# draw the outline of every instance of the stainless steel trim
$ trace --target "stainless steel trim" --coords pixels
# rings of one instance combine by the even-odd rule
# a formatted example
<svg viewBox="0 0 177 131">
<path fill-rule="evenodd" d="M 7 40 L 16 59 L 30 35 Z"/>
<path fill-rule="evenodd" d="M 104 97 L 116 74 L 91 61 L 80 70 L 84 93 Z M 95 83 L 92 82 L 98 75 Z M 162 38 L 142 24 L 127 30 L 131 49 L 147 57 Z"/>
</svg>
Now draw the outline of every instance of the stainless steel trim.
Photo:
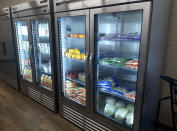
<svg viewBox="0 0 177 131">
<path fill-rule="evenodd" d="M 52 13 L 53 9 L 53 0 L 34 0 L 32 1 L 31 1 L 20 4 L 14 6 L 13 5 L 11 9 L 12 13 L 12 17 L 15 18 L 23 17 L 27 16 L 38 15 Z"/>
<path fill-rule="evenodd" d="M 146 0 L 54 0 L 54 12 L 59 12 L 73 10 L 84 9 L 97 7 L 104 6 L 113 5 L 125 3 L 137 2 L 148 1 Z"/>
<path fill-rule="evenodd" d="M 5 7 L 7 8 L 0 8 L 0 15 L 4 15 L 10 13 L 10 7 Z"/>
<path fill-rule="evenodd" d="M 0 8 L 0 20 L 6 19 L 10 19 L 11 18 L 11 14 L 10 7 L 5 7 L 7 8 Z"/>
<path fill-rule="evenodd" d="M 31 1 L 20 4 L 13 6 L 12 5 L 12 9 L 11 7 L 13 13 L 16 12 L 22 11 L 30 9 L 37 8 L 44 6 L 48 6 L 49 2 L 50 1 L 46 0 L 46 2 L 40 2 L 43 0 L 33 0 L 35 1 Z"/>
<path fill-rule="evenodd" d="M 95 57 L 94 53 L 95 49 L 94 38 L 94 16 L 97 14 L 106 13 L 117 12 L 130 11 L 139 10 L 143 10 L 143 22 L 142 26 L 141 43 L 140 49 L 139 64 L 138 76 L 137 91 L 135 107 L 134 122 L 133 130 L 137 131 L 139 129 L 141 117 L 142 108 L 143 96 L 142 97 L 144 90 L 144 82 L 146 71 L 147 62 L 147 58 L 149 42 L 149 31 L 151 11 L 151 2 L 143 2 L 141 3 L 137 3 L 124 5 L 108 7 L 93 9 L 91 10 L 90 21 L 91 28 L 90 29 L 90 39 L 91 45 L 90 50 L 91 48 L 91 54 L 92 52 Z M 92 114 L 96 116 L 94 117 L 101 117 L 95 113 L 94 112 L 94 94 L 91 94 L 91 105 L 90 109 Z M 94 93 L 94 83 L 95 82 L 91 81 L 92 85 L 90 86 L 91 88 L 91 92 Z M 94 70 L 91 73 L 92 80 L 94 78 L 93 73 L 94 75 Z M 92 68 L 94 69 L 94 63 L 92 63 Z M 107 120 L 103 117 L 100 118 L 103 118 L 106 122 Z M 113 124 L 116 126 L 119 124 Z M 110 123 L 109 120 L 108 123 Z"/>
</svg>

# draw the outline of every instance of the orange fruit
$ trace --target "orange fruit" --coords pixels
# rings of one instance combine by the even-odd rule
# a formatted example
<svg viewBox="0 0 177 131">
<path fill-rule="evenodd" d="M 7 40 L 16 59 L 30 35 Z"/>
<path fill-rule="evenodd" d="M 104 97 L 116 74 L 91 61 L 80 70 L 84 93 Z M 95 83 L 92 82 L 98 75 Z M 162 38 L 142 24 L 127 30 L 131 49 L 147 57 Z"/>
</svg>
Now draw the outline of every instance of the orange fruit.
<svg viewBox="0 0 177 131">
<path fill-rule="evenodd" d="M 76 34 L 74 34 L 74 38 L 78 38 L 78 35 Z"/>
<path fill-rule="evenodd" d="M 79 38 L 85 38 L 85 34 L 81 34 L 80 33 Z"/>
</svg>

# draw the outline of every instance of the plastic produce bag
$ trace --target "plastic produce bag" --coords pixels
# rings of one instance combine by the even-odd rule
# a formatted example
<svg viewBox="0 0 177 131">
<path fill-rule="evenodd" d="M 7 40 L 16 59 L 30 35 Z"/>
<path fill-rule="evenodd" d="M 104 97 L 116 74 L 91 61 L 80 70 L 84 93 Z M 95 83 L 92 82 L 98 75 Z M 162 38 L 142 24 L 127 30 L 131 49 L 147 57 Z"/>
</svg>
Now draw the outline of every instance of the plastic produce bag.
<svg viewBox="0 0 177 131">
<path fill-rule="evenodd" d="M 134 112 L 134 105 L 132 104 L 128 104 L 126 108 L 127 108 L 129 112 Z"/>
<path fill-rule="evenodd" d="M 135 113 L 131 112 L 127 114 L 126 119 L 126 123 L 128 126 L 132 126 L 134 121 L 134 114 Z"/>
<path fill-rule="evenodd" d="M 117 109 L 122 108 L 126 107 L 125 106 L 124 102 L 120 101 L 118 101 L 115 105 Z"/>
<path fill-rule="evenodd" d="M 115 119 L 116 119 L 120 122 L 124 122 L 125 119 L 128 112 L 128 109 L 124 108 L 120 108 L 115 111 L 115 116 L 114 114 Z"/>
<path fill-rule="evenodd" d="M 111 98 L 109 98 L 106 100 L 106 104 L 104 109 L 104 113 L 105 115 L 111 117 L 109 116 L 113 116 L 116 109 L 115 102 L 116 102 L 115 99 Z"/>
</svg>

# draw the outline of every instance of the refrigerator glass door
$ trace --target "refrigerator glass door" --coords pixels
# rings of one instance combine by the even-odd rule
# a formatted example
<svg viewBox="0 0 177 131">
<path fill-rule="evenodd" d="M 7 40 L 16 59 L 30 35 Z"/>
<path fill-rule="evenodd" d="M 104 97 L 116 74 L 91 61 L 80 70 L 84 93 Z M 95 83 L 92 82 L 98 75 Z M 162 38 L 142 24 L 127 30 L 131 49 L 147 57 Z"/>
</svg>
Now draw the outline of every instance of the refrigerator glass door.
<svg viewBox="0 0 177 131">
<path fill-rule="evenodd" d="M 28 33 L 28 26 L 27 21 L 16 21 L 15 23 L 16 33 L 16 37 L 18 49 L 19 61 L 20 69 L 20 73 L 22 77 L 23 75 L 23 79 L 27 80 L 31 82 L 32 82 L 32 73 L 31 56 L 32 46 L 29 42 Z"/>
<path fill-rule="evenodd" d="M 85 37 L 86 31 L 86 16 L 73 16 L 69 17 L 64 17 L 58 18 L 60 47 L 61 65 L 62 86 L 62 93 L 64 97 L 73 101 L 81 105 L 86 106 L 86 86 L 85 71 L 86 51 L 86 41 Z"/>
<path fill-rule="evenodd" d="M 95 15 L 95 55 L 95 88 L 94 86 L 95 92 L 95 106 L 94 108 L 97 113 L 113 121 L 126 126 L 132 127 L 134 119 L 134 105 L 136 97 L 137 76 L 139 60 L 140 38 L 141 38 L 142 22 L 143 11 L 139 10 L 140 11 L 133 11 L 114 13 L 109 13 L 99 14 Z"/>
<path fill-rule="evenodd" d="M 34 50 L 35 66 L 35 77 L 36 82 L 40 83 L 40 86 L 49 90 L 52 90 L 52 77 L 51 64 L 50 47 L 50 42 L 49 27 L 49 23 L 48 19 L 41 19 L 37 20 L 33 20 L 31 21 L 32 29 L 32 37 Z"/>
</svg>

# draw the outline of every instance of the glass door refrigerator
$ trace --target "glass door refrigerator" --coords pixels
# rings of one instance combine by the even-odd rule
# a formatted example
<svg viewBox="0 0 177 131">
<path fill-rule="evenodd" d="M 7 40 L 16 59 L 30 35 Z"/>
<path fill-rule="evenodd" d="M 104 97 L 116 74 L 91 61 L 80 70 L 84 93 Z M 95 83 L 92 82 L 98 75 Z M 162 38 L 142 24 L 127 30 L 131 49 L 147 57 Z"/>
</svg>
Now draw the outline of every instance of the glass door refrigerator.
<svg viewBox="0 0 177 131">
<path fill-rule="evenodd" d="M 56 105 L 57 103 L 55 99 L 56 88 L 55 87 L 53 57 L 53 31 L 52 16 L 51 12 L 52 8 L 50 7 L 52 1 L 41 1 L 35 0 L 37 1 L 33 1 L 14 6 L 12 8 L 13 15 L 15 27 L 16 41 L 17 45 L 18 55 L 20 74 L 20 80 L 22 92 L 38 102 L 42 104 L 51 110 L 56 112 L 57 110 Z M 34 5 L 30 7 L 28 5 Z"/>
<path fill-rule="evenodd" d="M 59 13 L 55 14 L 57 29 L 57 43 L 58 59 L 58 63 L 60 63 L 60 67 L 58 72 L 60 72 L 60 82 L 61 80 L 59 91 L 60 93 L 61 105 L 66 106 L 64 105 L 69 105 L 80 110 L 88 111 L 89 103 L 89 81 L 88 64 L 89 42 L 89 36 L 88 31 L 89 25 L 88 27 L 89 19 L 89 11 L 87 10 L 83 10 L 82 12 L 78 11 Z"/>
<path fill-rule="evenodd" d="M 142 88 L 144 83 L 147 57 L 148 47 L 148 32 L 150 16 L 150 3 L 144 3 L 140 4 L 130 4 L 128 9 L 126 5 L 111 7 L 107 7 L 90 10 L 91 36 L 90 42 L 91 44 L 91 61 L 92 65 L 90 68 L 91 72 L 91 79 L 92 85 L 91 91 L 93 96 L 92 105 L 93 105 L 92 110 L 93 114 L 99 119 L 105 120 L 113 126 L 119 125 L 123 126 L 119 129 L 126 130 L 132 129 L 137 130 L 137 125 L 139 124 L 140 114 L 140 110 L 142 102 L 141 95 L 144 93 Z"/>
<path fill-rule="evenodd" d="M 12 87 L 18 90 L 19 90 L 18 79 L 17 63 L 16 60 L 16 53 L 14 40 L 13 33 L 13 25 L 11 13 L 10 7 L 6 7 L 8 8 L 1 8 L 0 11 L 0 79 Z"/>
<path fill-rule="evenodd" d="M 31 82 L 35 81 L 33 79 L 32 62 L 33 58 L 32 53 L 32 45 L 29 41 L 30 37 L 29 39 L 29 19 L 25 18 L 21 18 L 23 19 L 17 19 L 19 20 L 15 21 L 15 27 L 16 37 L 18 52 L 19 68 L 21 78 L 20 76 L 20 78 L 27 82 L 33 83 Z"/>
<path fill-rule="evenodd" d="M 163 64 L 163 60 L 165 45 L 166 35 L 168 23 L 168 14 L 170 10 L 170 1 L 163 0 L 159 2 L 158 0 L 149 1 L 145 0 L 106 0 L 102 1 L 98 0 L 91 1 L 91 0 L 66 1 L 54 0 L 56 34 L 56 47 L 58 54 L 58 63 L 61 65 L 58 67 L 60 86 L 59 85 L 61 99 L 60 99 L 60 115 L 82 128 L 84 130 L 102 130 L 106 131 L 115 130 L 123 130 L 121 131 L 132 130 L 136 131 L 140 130 L 147 131 L 153 130 L 160 89 L 160 76 L 162 72 Z M 86 103 L 88 102 L 89 109 L 88 112 L 80 109 L 82 101 L 83 91 L 81 87 L 83 82 L 82 77 L 83 72 L 85 72 L 86 90 Z M 84 29 L 84 14 L 81 13 L 86 11 L 89 12 L 89 22 L 86 18 L 86 34 L 82 36 Z M 82 39 L 90 37 L 88 44 Z M 86 53 L 86 58 L 82 57 L 82 53 Z"/>
</svg>

